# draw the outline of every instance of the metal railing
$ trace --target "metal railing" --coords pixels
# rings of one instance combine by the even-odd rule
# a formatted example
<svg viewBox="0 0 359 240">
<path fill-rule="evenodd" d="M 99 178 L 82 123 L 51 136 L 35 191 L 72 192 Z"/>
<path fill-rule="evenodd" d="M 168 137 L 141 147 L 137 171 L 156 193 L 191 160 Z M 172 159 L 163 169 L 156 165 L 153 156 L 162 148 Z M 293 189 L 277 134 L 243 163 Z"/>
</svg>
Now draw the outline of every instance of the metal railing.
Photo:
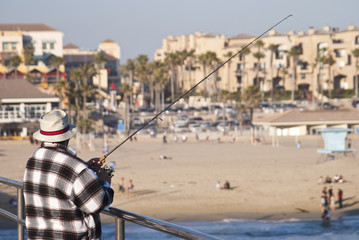
<svg viewBox="0 0 359 240">
<path fill-rule="evenodd" d="M 23 188 L 23 183 L 17 181 L 2 177 L 0 177 L 0 183 L 6 184 L 6 185 L 17 188 L 17 215 L 14 214 L 1 208 L 0 209 L 0 215 L 2 215 L 13 221 L 17 222 L 17 230 L 18 240 L 23 240 L 24 238 L 25 223 L 24 218 L 24 207 Z"/>
<path fill-rule="evenodd" d="M 115 240 L 125 240 L 125 221 L 127 221 L 150 228 L 154 230 L 164 232 L 180 238 L 194 240 L 219 240 L 219 239 L 203 233 L 196 231 L 174 224 L 134 213 L 111 207 L 104 209 L 101 213 L 111 216 L 115 218 Z M 6 178 L 0 176 L 0 183 L 17 188 L 17 215 L 14 214 L 4 209 L 0 208 L 0 215 L 4 216 L 12 221 L 16 221 L 18 225 L 17 230 L 18 240 L 23 240 L 25 231 L 24 209 L 23 190 L 24 187 L 22 182 L 17 181 Z"/>
</svg>

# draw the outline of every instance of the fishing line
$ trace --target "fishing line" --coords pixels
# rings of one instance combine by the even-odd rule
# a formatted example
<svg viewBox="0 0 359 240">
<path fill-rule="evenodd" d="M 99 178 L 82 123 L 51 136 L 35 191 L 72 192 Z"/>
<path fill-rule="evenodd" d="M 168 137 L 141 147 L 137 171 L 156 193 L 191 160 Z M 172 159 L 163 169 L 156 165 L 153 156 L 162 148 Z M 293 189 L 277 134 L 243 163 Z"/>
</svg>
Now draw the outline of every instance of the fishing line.
<svg viewBox="0 0 359 240">
<path fill-rule="evenodd" d="M 154 116 L 154 117 L 146 122 L 139 128 L 131 134 L 124 140 L 107 153 L 100 158 L 101 163 L 104 163 L 106 158 L 130 139 L 141 130 L 147 126 L 153 121 L 158 118 L 163 112 L 167 111 L 167 110 L 181 99 L 183 98 L 193 91 L 195 88 L 221 68 L 235 57 L 241 53 L 256 41 L 261 38 L 267 33 L 274 28 L 280 24 L 284 21 L 293 16 L 294 15 L 290 14 L 278 22 L 274 25 L 258 36 L 256 38 L 246 45 L 244 47 L 221 64 L 210 73 L 192 87 L 186 92 L 179 97 L 165 108 Z"/>
</svg>

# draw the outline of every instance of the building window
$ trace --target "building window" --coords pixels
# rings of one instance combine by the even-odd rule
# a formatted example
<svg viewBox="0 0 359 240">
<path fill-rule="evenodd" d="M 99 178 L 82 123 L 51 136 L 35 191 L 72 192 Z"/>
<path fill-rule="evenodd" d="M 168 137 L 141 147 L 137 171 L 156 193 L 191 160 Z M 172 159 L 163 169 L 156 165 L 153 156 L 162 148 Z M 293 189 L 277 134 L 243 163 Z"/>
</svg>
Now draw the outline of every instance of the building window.
<svg viewBox="0 0 359 240">
<path fill-rule="evenodd" d="M 13 50 L 16 50 L 16 46 L 17 46 L 16 42 L 12 42 L 11 45 Z"/>
<path fill-rule="evenodd" d="M 9 50 L 9 43 L 5 42 L 3 44 L 3 49 L 5 50 Z"/>
<path fill-rule="evenodd" d="M 341 39 L 333 39 L 332 42 L 334 44 L 338 44 L 343 43 L 343 40 Z"/>
<path fill-rule="evenodd" d="M 340 58 L 345 57 L 346 53 L 346 50 L 344 49 L 336 49 L 334 50 L 335 56 L 336 58 Z"/>
<path fill-rule="evenodd" d="M 358 45 L 359 43 L 359 36 L 356 36 L 355 39 L 355 44 Z"/>
<path fill-rule="evenodd" d="M 304 80 L 306 79 L 306 74 L 301 74 L 301 79 Z"/>
<path fill-rule="evenodd" d="M 47 45 L 44 41 L 42 44 L 42 49 L 45 50 L 46 50 L 46 46 L 47 48 L 46 44 Z"/>
<path fill-rule="evenodd" d="M 54 47 L 54 42 L 51 42 L 50 45 L 50 49 L 52 49 L 53 51 Z"/>
</svg>

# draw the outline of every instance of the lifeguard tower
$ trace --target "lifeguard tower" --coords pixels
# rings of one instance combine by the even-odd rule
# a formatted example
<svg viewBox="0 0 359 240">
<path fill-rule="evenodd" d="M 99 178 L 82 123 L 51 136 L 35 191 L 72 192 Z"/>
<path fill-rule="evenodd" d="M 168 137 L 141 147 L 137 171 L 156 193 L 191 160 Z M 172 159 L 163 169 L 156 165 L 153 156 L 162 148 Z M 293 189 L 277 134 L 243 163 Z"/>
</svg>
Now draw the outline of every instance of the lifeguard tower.
<svg viewBox="0 0 359 240">
<path fill-rule="evenodd" d="M 345 157 L 348 153 L 349 154 L 354 158 L 354 151 L 356 150 L 351 148 L 351 144 L 346 144 L 347 142 L 347 134 L 352 131 L 352 129 L 344 128 L 326 128 L 322 129 L 319 129 L 318 132 L 320 132 L 323 138 L 324 142 L 324 149 L 317 149 L 317 152 L 322 154 L 319 160 L 319 161 L 326 160 L 334 160 L 336 156 L 344 155 Z"/>
</svg>

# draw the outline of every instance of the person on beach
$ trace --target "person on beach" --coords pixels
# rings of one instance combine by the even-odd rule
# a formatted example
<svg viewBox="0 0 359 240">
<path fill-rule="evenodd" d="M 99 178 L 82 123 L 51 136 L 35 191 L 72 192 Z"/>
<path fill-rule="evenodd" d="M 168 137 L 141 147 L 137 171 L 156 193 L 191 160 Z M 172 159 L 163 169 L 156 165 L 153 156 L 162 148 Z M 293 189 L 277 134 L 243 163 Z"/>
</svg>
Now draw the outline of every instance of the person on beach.
<svg viewBox="0 0 359 240">
<path fill-rule="evenodd" d="M 127 185 L 128 195 L 131 195 L 133 191 L 134 187 L 134 185 L 132 179 L 130 179 Z"/>
<path fill-rule="evenodd" d="M 338 189 L 338 200 L 339 208 L 342 208 L 343 207 L 343 203 L 342 205 L 343 201 L 343 191 L 340 189 Z"/>
<path fill-rule="evenodd" d="M 331 194 L 329 200 L 330 203 L 329 206 L 332 213 L 333 215 L 335 211 L 335 198 L 334 194 Z"/>
<path fill-rule="evenodd" d="M 230 184 L 228 180 L 226 180 L 224 184 L 224 185 L 223 189 L 230 190 L 231 188 L 230 189 Z"/>
<path fill-rule="evenodd" d="M 322 213 L 325 212 L 325 211 L 328 207 L 328 202 L 327 195 L 324 193 L 323 193 L 320 200 L 321 211 Z"/>
<path fill-rule="evenodd" d="M 216 189 L 217 191 L 222 189 L 220 182 L 219 180 L 216 185 Z"/>
<path fill-rule="evenodd" d="M 122 177 L 118 183 L 119 187 L 119 191 L 121 192 L 125 192 L 124 183 L 124 178 Z"/>
<path fill-rule="evenodd" d="M 99 214 L 101 210 L 112 203 L 114 193 L 110 186 L 111 180 L 108 172 L 101 168 L 102 164 L 97 157 L 85 162 L 76 156 L 76 150 L 68 146 L 70 138 L 76 134 L 76 126 L 68 124 L 68 116 L 63 110 L 53 110 L 40 117 L 40 129 L 33 134 L 34 138 L 42 142 L 40 147 L 31 156 L 27 162 L 24 177 L 24 193 L 27 235 L 29 239 L 101 239 L 101 223 Z"/>
</svg>

